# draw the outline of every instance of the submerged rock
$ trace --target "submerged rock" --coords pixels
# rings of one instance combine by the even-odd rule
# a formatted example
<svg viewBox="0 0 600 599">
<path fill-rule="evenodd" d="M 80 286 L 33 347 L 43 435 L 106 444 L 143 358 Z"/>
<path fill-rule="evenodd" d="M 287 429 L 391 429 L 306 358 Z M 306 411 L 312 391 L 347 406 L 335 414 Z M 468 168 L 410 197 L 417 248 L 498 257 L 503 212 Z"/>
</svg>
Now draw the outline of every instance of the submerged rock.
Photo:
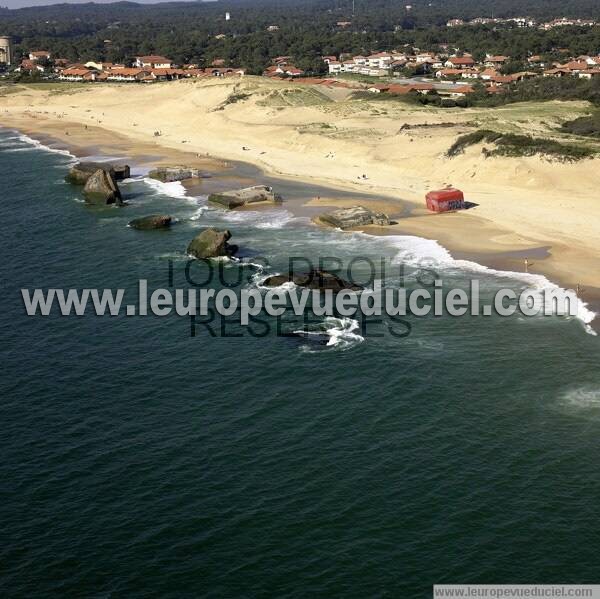
<svg viewBox="0 0 600 599">
<path fill-rule="evenodd" d="M 329 290 L 336 292 L 344 290 L 361 291 L 363 287 L 347 281 L 330 272 L 317 269 L 313 269 L 304 273 L 290 273 L 286 275 L 275 275 L 268 278 L 262 284 L 268 287 L 278 287 L 286 283 L 291 282 L 298 286 L 310 289 Z"/>
<path fill-rule="evenodd" d="M 99 169 L 90 176 L 87 181 L 84 188 L 84 195 L 87 202 L 95 204 L 122 204 L 121 193 L 113 175 L 108 171 Z"/>
<path fill-rule="evenodd" d="M 334 210 L 319 216 L 319 220 L 324 224 L 344 230 L 356 227 L 372 225 L 386 226 L 390 224 L 390 219 L 386 214 L 373 211 L 362 206 L 353 206 L 353 207 Z"/>
<path fill-rule="evenodd" d="M 232 236 L 229 230 L 218 230 L 213 228 L 209 228 L 204 230 L 191 241 L 187 249 L 187 253 L 199 259 L 203 259 L 234 255 L 238 250 L 237 246 L 227 243 Z"/>
<path fill-rule="evenodd" d="M 293 331 L 282 333 L 281 336 L 289 338 L 298 339 L 317 345 L 321 345 L 325 346 L 329 344 L 331 340 L 331 336 L 325 332 L 317 332 L 302 330 Z"/>
<path fill-rule="evenodd" d="M 250 204 L 262 202 L 266 202 L 277 203 L 281 201 L 281 197 L 275 193 L 271 187 L 262 185 L 247 188 L 211 194 L 208 199 L 212 202 L 229 209 L 236 208 Z"/>
<path fill-rule="evenodd" d="M 191 178 L 206 177 L 198 169 L 182 166 L 168 166 L 164 167 L 159 167 L 150 171 L 148 175 L 150 178 L 158 180 L 165 183 L 180 181 Z"/>
<path fill-rule="evenodd" d="M 109 163 L 81 162 L 73 165 L 64 179 L 68 182 L 77 185 L 85 185 L 90 177 L 98 170 L 103 170 L 109 173 L 116 181 L 130 177 L 130 167 L 127 165 L 112 165 Z"/>
<path fill-rule="evenodd" d="M 141 230 L 145 230 L 167 228 L 172 224 L 172 217 L 168 215 L 149 215 L 147 216 L 138 218 L 129 222 L 130 227 Z"/>
</svg>

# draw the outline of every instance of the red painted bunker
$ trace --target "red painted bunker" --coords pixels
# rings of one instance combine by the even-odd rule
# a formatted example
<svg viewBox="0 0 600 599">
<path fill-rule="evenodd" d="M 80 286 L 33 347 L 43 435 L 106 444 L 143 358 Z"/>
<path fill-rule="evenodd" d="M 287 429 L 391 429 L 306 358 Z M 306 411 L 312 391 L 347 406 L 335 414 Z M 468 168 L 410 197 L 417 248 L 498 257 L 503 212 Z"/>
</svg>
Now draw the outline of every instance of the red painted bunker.
<svg viewBox="0 0 600 599">
<path fill-rule="evenodd" d="M 443 212 L 466 209 L 463 192 L 454 188 L 447 188 L 442 190 L 432 191 L 426 194 L 426 205 L 429 210 L 435 212 Z"/>
</svg>

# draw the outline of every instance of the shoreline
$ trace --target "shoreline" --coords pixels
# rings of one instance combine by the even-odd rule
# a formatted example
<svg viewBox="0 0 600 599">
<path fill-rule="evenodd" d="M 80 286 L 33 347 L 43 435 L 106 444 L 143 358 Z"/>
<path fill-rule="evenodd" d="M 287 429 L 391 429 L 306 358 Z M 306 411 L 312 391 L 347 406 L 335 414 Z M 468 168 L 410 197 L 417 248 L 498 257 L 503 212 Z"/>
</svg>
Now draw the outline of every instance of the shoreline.
<svg viewBox="0 0 600 599">
<path fill-rule="evenodd" d="M 313 216 L 319 208 L 311 202 L 318 197 L 351 198 L 365 204 L 386 199 L 403 216 L 393 231 L 437 240 L 459 258 L 469 258 L 492 267 L 524 272 L 524 259 L 536 256 L 534 270 L 570 289 L 580 285 L 585 291 L 585 300 L 600 304 L 600 251 L 598 247 L 600 204 L 595 200 L 599 183 L 597 159 L 570 164 L 549 160 L 541 156 L 513 158 L 486 158 L 481 147 L 472 147 L 457 158 L 449 159 L 445 153 L 458 136 L 474 130 L 473 123 L 478 127 L 502 125 L 507 131 L 554 135 L 556 122 L 582 114 L 584 103 L 558 102 L 518 104 L 487 111 L 477 109 L 451 110 L 423 109 L 396 102 L 354 101 L 341 96 L 327 97 L 313 86 L 292 85 L 250 77 L 240 80 L 182 81 L 143 88 L 114 85 L 72 88 L 67 84 L 48 88 L 22 85 L 0 99 L 0 112 L 7 126 L 60 139 L 69 146 L 95 146 L 110 154 L 116 144 L 122 154 L 153 159 L 154 164 L 186 161 L 190 167 L 212 156 L 223 166 L 222 176 L 287 186 L 295 198 L 301 198 L 300 186 L 304 188 L 303 202 L 290 202 L 293 211 Z M 461 188 L 477 208 L 458 214 L 430 215 L 423 209 L 425 192 L 451 184 Z M 231 102 L 231 95 L 244 91 L 245 101 Z M 542 257 L 539 248 L 550 248 Z"/>
<path fill-rule="evenodd" d="M 237 186 L 269 184 L 279 188 L 286 185 L 293 189 L 296 197 L 286 198 L 279 206 L 296 216 L 313 217 L 327 209 L 351 206 L 361 202 L 374 209 L 388 212 L 395 223 L 387 227 L 370 226 L 360 229 L 363 233 L 373 236 L 413 236 L 436 242 L 451 254 L 454 260 L 463 260 L 493 271 L 524 279 L 529 275 L 544 277 L 551 284 L 567 289 L 572 288 L 556 267 L 552 251 L 557 246 L 539 245 L 489 223 L 482 217 L 462 212 L 434 215 L 416 207 L 409 201 L 372 193 L 356 192 L 329 185 L 325 186 L 306 181 L 301 178 L 267 174 L 260 165 L 224 159 L 166 147 L 159 144 L 144 144 L 95 126 L 84 128 L 98 143 L 70 133 L 62 136 L 56 131 L 47 132 L 48 127 L 29 127 L 12 124 L 1 128 L 15 130 L 37 141 L 52 150 L 66 151 L 77 159 L 103 156 L 125 160 L 134 168 L 148 168 L 152 166 L 181 164 L 203 169 L 210 173 L 210 179 L 181 181 L 185 191 L 203 195 Z M 594 319 L 587 324 L 592 328 L 600 316 L 600 287 L 585 286 L 585 297 L 579 298 L 583 307 L 594 314 Z M 520 272 L 525 258 L 534 258 L 535 272 Z M 324 194 L 319 197 L 304 193 L 307 188 Z M 464 233 L 467 226 L 474 234 L 465 240 Z M 477 231 L 473 231 L 473 221 L 478 221 Z M 453 220 L 451 229 L 446 225 Z M 325 226 L 312 222 L 315 227 Z M 260 210 L 263 206 L 250 207 Z"/>
</svg>

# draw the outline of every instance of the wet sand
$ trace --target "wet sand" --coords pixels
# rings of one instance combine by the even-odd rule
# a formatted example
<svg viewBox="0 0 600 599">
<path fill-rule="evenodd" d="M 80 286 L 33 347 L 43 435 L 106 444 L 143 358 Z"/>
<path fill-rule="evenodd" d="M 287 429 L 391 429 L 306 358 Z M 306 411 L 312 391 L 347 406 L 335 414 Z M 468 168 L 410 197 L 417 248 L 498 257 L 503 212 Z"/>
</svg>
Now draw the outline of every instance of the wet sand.
<svg viewBox="0 0 600 599">
<path fill-rule="evenodd" d="M 411 235 L 435 240 L 449 250 L 454 258 L 472 261 L 497 270 L 526 273 L 525 260 L 530 262 L 528 273 L 545 275 L 548 279 L 566 288 L 575 289 L 588 273 L 597 268 L 595 261 L 561 243 L 549 246 L 542 241 L 516 234 L 476 215 L 473 209 L 463 212 L 433 214 L 409 201 L 366 191 L 350 191 L 309 182 L 296 178 L 270 175 L 255 165 L 238 161 L 229 161 L 160 145 L 160 138 L 155 142 L 140 142 L 95 126 L 83 126 L 77 123 L 35 122 L 12 123 L 15 128 L 50 147 L 65 149 L 80 158 L 105 156 L 122 160 L 138 167 L 147 168 L 162 165 L 184 165 L 201 169 L 208 174 L 208 178 L 190 180 L 183 183 L 191 195 L 204 195 L 225 190 L 260 184 L 271 185 L 285 200 L 280 206 L 295 215 L 313 219 L 329 209 L 362 205 L 388 214 L 394 223 L 387 227 L 370 226 L 360 229 L 371 235 Z M 580 297 L 596 312 L 600 313 L 600 286 L 581 285 Z M 251 206 L 252 210 L 273 209 L 273 204 Z"/>
</svg>

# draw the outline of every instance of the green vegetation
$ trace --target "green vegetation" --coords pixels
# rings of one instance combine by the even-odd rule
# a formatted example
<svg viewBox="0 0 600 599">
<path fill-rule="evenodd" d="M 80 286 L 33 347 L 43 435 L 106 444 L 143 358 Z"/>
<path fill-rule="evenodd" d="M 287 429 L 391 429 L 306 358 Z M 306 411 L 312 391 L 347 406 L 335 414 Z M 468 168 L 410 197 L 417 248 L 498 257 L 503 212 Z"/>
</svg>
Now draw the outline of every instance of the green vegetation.
<svg viewBox="0 0 600 599">
<path fill-rule="evenodd" d="M 482 129 L 460 136 L 447 152 L 447 157 L 454 157 L 464 152 L 467 147 L 485 142 L 494 144 L 494 149 L 489 150 L 484 147 L 483 151 L 486 156 L 506 156 L 517 157 L 539 155 L 546 155 L 562 161 L 575 161 L 590 157 L 596 153 L 594 149 L 582 145 L 564 144 L 554 140 L 533 137 L 526 135 L 507 134 L 485 129 Z"/>
<path fill-rule="evenodd" d="M 297 85 L 297 87 L 285 89 L 276 89 L 267 94 L 265 98 L 259 101 L 257 105 L 264 106 L 274 107 L 309 106 L 317 106 L 326 104 L 330 104 L 332 100 L 318 90 L 311 87 Z"/>
<path fill-rule="evenodd" d="M 19 92 L 21 90 L 20 86 L 13 84 L 4 83 L 0 84 L 0 85 L 0 96 L 4 96 Z"/>
<path fill-rule="evenodd" d="M 228 97 L 223 104 L 226 105 L 232 104 L 246 100 L 250 98 L 251 94 L 240 92 L 232 92 Z"/>
<path fill-rule="evenodd" d="M 519 69 L 531 52 L 549 59 L 561 58 L 557 48 L 568 47 L 573 55 L 596 52 L 600 46 L 600 27 L 568 27 L 547 31 L 536 28 L 519 28 L 509 23 L 446 28 L 446 20 L 453 18 L 471 19 L 480 16 L 506 17 L 528 15 L 538 19 L 550 19 L 560 16 L 588 18 L 598 18 L 598 0 L 496 0 L 492 3 L 470 0 L 414 2 L 410 11 L 395 0 L 370 0 L 356 3 L 356 13 L 352 15 L 352 3 L 346 0 L 291 0 L 282 3 L 278 0 L 228 0 L 225 7 L 219 2 L 159 3 L 155 5 L 144 5 L 131 2 L 66 4 L 10 10 L 0 8 L 2 34 L 13 35 L 18 56 L 32 49 L 46 49 L 54 56 L 80 62 L 94 59 L 111 62 L 129 61 L 137 54 L 163 54 L 178 63 L 192 62 L 208 67 L 215 58 L 223 59 L 226 65 L 244 67 L 252 74 L 260 74 L 275 56 L 290 55 L 298 67 L 316 75 L 326 73 L 326 66 L 321 59 L 322 55 L 362 54 L 399 48 L 406 44 L 424 49 L 438 50 L 443 43 L 468 50 L 480 58 L 487 52 L 510 55 L 514 60 L 506 69 Z M 336 24 L 341 21 L 352 21 L 351 27 L 341 28 Z M 233 17 L 227 23 L 223 17 L 226 8 Z M 278 25 L 278 31 L 267 31 L 269 25 Z"/>
<path fill-rule="evenodd" d="M 600 138 L 600 111 L 588 116 L 583 116 L 567 122 L 563 123 L 560 128 L 560 132 L 596 138 Z"/>
<path fill-rule="evenodd" d="M 600 106 L 600 80 L 596 78 L 590 80 L 568 76 L 559 78 L 551 77 L 538 77 L 511 84 L 504 93 L 495 94 L 491 96 L 479 95 L 472 99 L 475 106 L 499 106 L 510 103 L 543 100 L 559 100 L 563 101 L 574 100 L 585 100 Z"/>
</svg>

